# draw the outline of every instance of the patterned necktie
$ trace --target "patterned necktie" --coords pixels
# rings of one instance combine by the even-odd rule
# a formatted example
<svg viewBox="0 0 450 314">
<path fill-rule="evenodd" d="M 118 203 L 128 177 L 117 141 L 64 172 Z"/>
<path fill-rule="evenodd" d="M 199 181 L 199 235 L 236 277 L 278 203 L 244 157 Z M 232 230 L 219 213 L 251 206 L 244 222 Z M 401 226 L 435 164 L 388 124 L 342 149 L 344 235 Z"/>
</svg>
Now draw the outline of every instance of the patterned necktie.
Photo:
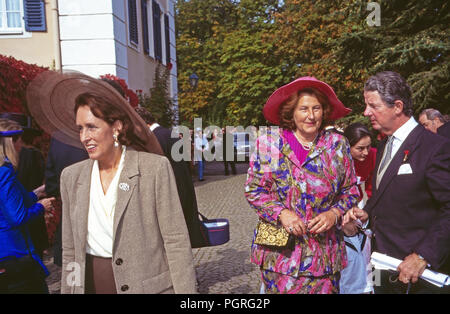
<svg viewBox="0 0 450 314">
<path fill-rule="evenodd" d="M 378 172 L 381 173 L 386 165 L 387 165 L 391 158 L 392 149 L 394 136 L 390 136 L 388 139 L 386 147 L 386 153 L 380 165 Z"/>
</svg>

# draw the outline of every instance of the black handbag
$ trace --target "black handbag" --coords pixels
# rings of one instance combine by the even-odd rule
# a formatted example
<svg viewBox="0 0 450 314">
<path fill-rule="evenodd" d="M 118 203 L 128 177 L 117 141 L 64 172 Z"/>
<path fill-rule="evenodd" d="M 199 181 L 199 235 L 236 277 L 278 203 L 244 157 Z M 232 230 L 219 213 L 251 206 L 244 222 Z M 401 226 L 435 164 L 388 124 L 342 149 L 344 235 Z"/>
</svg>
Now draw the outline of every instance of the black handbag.
<svg viewBox="0 0 450 314">
<path fill-rule="evenodd" d="M 230 238 L 229 227 L 229 223 L 228 219 L 222 218 L 213 219 L 209 219 L 200 213 L 199 214 L 200 231 L 202 236 L 202 243 L 194 247 L 197 248 L 202 247 L 215 246 L 223 244 L 228 242 Z"/>
</svg>

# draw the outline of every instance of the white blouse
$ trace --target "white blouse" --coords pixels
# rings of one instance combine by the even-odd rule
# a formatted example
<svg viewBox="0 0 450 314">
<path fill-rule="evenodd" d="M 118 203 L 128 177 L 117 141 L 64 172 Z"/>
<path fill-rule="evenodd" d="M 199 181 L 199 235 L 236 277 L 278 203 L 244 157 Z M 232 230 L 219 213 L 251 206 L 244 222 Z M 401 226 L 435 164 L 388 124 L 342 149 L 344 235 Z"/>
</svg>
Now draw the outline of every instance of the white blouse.
<svg viewBox="0 0 450 314">
<path fill-rule="evenodd" d="M 114 215 L 117 198 L 117 193 L 120 175 L 122 171 L 123 167 L 126 150 L 126 146 L 122 146 L 122 152 L 119 164 L 118 169 L 105 194 L 104 194 L 101 182 L 99 170 L 98 161 L 95 159 L 93 166 L 91 176 L 90 197 L 88 217 L 88 227 L 86 253 L 99 257 L 110 258 L 112 257 L 113 240 L 113 231 Z"/>
</svg>

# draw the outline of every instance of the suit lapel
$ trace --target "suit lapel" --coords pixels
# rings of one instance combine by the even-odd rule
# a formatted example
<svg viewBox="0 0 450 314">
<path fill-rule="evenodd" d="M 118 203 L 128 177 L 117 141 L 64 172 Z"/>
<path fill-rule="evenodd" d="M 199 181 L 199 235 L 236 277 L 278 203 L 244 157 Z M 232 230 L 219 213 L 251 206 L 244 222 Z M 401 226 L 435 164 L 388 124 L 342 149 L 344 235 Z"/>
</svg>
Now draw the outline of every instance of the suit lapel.
<svg viewBox="0 0 450 314">
<path fill-rule="evenodd" d="M 422 133 L 423 129 L 417 126 L 416 126 L 407 137 L 400 147 L 388 166 L 382 178 L 378 188 L 376 191 L 375 195 L 372 196 L 373 200 L 372 200 L 371 204 L 375 205 L 380 197 L 393 179 L 397 174 L 399 168 L 403 162 L 404 154 L 404 150 L 409 150 L 411 155 L 417 148 L 417 140 Z M 376 169 L 375 167 L 374 171 L 378 171 L 379 164 L 383 153 L 381 152 L 380 156 L 377 156 Z M 373 179 L 376 180 L 376 172 Z M 382 144 L 385 145 L 386 141 Z"/>
<path fill-rule="evenodd" d="M 138 152 L 132 148 L 128 147 L 125 156 L 124 165 L 121 173 L 119 179 L 119 184 L 117 194 L 117 200 L 115 208 L 113 230 L 114 242 L 115 244 L 115 238 L 118 226 L 123 215 L 126 209 L 132 194 L 137 183 L 138 182 L 139 168 Z"/>
<path fill-rule="evenodd" d="M 372 179 L 373 179 L 372 185 L 375 190 L 376 190 L 376 179 L 378 171 L 378 169 L 380 165 L 383 154 L 384 154 L 384 150 L 386 146 L 387 140 L 387 136 L 380 144 L 378 148 L 377 147 L 376 164 L 375 162 L 376 166 L 375 169 L 373 171 L 375 172 Z"/>
<path fill-rule="evenodd" d="M 89 210 L 91 179 L 91 174 L 94 161 L 93 160 L 89 160 L 82 169 L 78 178 L 77 185 L 76 193 L 74 214 L 77 232 L 79 236 L 80 243 L 83 245 L 82 252 L 86 252 L 86 244 L 88 224 L 88 214 Z"/>
</svg>

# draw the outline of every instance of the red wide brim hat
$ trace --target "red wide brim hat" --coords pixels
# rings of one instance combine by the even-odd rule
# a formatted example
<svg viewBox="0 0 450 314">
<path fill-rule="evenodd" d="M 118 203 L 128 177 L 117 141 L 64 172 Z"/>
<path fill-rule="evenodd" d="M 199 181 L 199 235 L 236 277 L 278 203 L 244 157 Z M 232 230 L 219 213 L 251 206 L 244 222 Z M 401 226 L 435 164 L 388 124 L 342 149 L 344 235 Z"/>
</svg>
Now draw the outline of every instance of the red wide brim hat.
<svg viewBox="0 0 450 314">
<path fill-rule="evenodd" d="M 318 90 L 326 96 L 332 108 L 332 111 L 329 119 L 334 121 L 345 116 L 352 111 L 348 108 L 347 108 L 337 97 L 332 87 L 314 77 L 304 76 L 306 77 L 301 77 L 277 89 L 268 99 L 263 109 L 264 117 L 270 122 L 277 125 L 280 125 L 280 119 L 279 112 L 281 104 L 287 100 L 292 94 L 300 90 L 308 88 L 313 88 Z"/>
</svg>

